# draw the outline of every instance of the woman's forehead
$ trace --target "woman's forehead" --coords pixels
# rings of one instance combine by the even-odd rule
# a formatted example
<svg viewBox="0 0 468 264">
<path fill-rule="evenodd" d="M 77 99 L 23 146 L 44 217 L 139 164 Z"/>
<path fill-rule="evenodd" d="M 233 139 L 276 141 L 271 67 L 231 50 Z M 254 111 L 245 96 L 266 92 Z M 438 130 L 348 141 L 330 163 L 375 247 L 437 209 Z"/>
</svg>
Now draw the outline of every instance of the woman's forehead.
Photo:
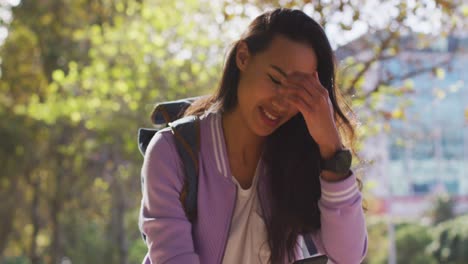
<svg viewBox="0 0 468 264">
<path fill-rule="evenodd" d="M 307 44 L 290 40 L 284 37 L 275 37 L 269 47 L 264 54 L 264 62 L 266 66 L 281 73 L 289 74 L 296 71 L 302 72 L 308 74 L 313 74 L 317 68 L 317 64 L 315 52 L 311 46 Z"/>
<path fill-rule="evenodd" d="M 298 72 L 304 74 L 312 75 L 315 73 L 316 69 L 316 67 L 315 66 L 311 66 L 311 68 L 305 68 L 307 69 L 299 68 L 295 69 L 297 70 L 286 70 L 284 69 L 280 66 L 273 64 L 272 65 L 271 63 L 270 68 L 278 73 L 282 76 L 286 78 L 290 75 L 295 72 Z"/>
</svg>

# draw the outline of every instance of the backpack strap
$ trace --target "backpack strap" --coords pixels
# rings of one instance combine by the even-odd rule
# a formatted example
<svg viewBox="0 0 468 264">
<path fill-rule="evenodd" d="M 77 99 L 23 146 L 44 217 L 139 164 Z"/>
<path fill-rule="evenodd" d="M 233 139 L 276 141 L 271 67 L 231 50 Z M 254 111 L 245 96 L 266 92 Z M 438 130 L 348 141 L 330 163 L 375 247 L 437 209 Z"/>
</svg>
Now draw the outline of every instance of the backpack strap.
<svg viewBox="0 0 468 264">
<path fill-rule="evenodd" d="M 318 252 L 318 251 L 312 239 L 310 234 L 304 234 L 303 237 L 305 243 L 308 250 L 310 256 L 316 255 Z"/>
<path fill-rule="evenodd" d="M 139 128 L 138 133 L 138 147 L 142 155 L 144 156 L 148 145 L 155 133 L 161 129 L 167 126 L 170 122 L 178 120 L 183 114 L 188 107 L 195 101 L 204 97 L 202 96 L 198 97 L 195 97 L 183 99 L 175 101 L 171 101 L 165 102 L 160 103 L 155 106 L 151 114 L 151 120 L 153 124 L 157 126 L 157 128 Z"/>
<path fill-rule="evenodd" d="M 168 124 L 174 136 L 177 150 L 182 161 L 184 173 L 184 182 L 180 198 L 180 200 L 183 205 L 188 220 L 193 223 L 197 215 L 197 205 L 198 183 L 199 163 L 200 135 L 200 131 L 199 118 L 196 116 L 188 116 Z"/>
</svg>

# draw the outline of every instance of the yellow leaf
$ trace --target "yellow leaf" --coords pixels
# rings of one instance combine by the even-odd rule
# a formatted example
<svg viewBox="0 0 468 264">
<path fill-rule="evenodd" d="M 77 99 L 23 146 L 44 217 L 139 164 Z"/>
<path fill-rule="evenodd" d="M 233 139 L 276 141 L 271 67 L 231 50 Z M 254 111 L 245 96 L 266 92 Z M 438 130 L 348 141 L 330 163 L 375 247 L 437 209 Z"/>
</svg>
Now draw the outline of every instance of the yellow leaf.
<svg viewBox="0 0 468 264">
<path fill-rule="evenodd" d="M 100 178 L 96 178 L 93 183 L 95 188 L 99 190 L 105 191 L 109 188 L 109 184 Z"/>
<path fill-rule="evenodd" d="M 47 247 L 49 244 L 50 246 L 50 239 L 48 235 L 44 234 L 39 234 L 37 237 L 37 245 L 42 248 Z"/>
<path fill-rule="evenodd" d="M 52 74 L 52 76 L 53 80 L 60 83 L 64 79 L 65 75 L 63 71 L 61 70 L 55 70 Z"/>
<path fill-rule="evenodd" d="M 48 25 L 52 23 L 50 22 L 52 22 L 54 18 L 53 18 L 52 14 L 48 13 L 40 17 L 40 21 L 42 24 L 43 25 Z"/>
<path fill-rule="evenodd" d="M 404 82 L 404 86 L 408 88 L 412 89 L 414 88 L 414 84 L 413 80 L 409 79 L 405 79 Z"/>
<path fill-rule="evenodd" d="M 464 17 L 468 17 L 468 5 L 464 4 L 461 8 L 462 13 Z"/>
<path fill-rule="evenodd" d="M 393 56 L 397 54 L 397 49 L 394 47 L 392 47 L 388 49 L 388 55 Z"/>
<path fill-rule="evenodd" d="M 118 12 L 123 12 L 125 9 L 125 5 L 122 3 L 120 2 L 116 4 L 116 7 L 115 7 Z"/>
<path fill-rule="evenodd" d="M 71 120 L 74 122 L 79 122 L 81 119 L 81 114 L 78 112 L 73 112 L 71 115 Z"/>
<path fill-rule="evenodd" d="M 371 190 L 376 188 L 377 186 L 378 188 L 378 182 L 374 180 L 369 180 L 365 182 L 364 187 L 367 190 Z"/>
<path fill-rule="evenodd" d="M 395 109 L 392 113 L 392 118 L 397 119 L 403 119 L 404 117 L 404 111 L 402 109 L 399 108 Z"/>
<path fill-rule="evenodd" d="M 444 79 L 445 77 L 445 70 L 441 68 L 435 68 L 434 71 L 435 74 L 438 79 Z"/>
<path fill-rule="evenodd" d="M 350 65 L 355 63 L 355 61 L 354 57 L 350 56 L 345 59 L 345 64 L 346 64 Z"/>
<path fill-rule="evenodd" d="M 465 110 L 464 114 L 465 118 L 465 119 L 468 123 L 468 106 Z"/>
</svg>

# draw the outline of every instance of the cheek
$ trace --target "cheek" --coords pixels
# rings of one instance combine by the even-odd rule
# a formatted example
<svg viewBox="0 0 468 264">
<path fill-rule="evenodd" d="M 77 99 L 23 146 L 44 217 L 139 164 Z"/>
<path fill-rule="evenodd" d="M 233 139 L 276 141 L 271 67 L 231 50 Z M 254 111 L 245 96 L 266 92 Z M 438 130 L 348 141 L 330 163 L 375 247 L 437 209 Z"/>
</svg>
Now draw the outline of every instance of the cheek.
<svg viewBox="0 0 468 264">
<path fill-rule="evenodd" d="M 258 78 L 249 78 L 241 79 L 239 83 L 238 96 L 240 101 L 246 101 L 250 102 L 254 104 L 258 104 L 257 101 L 266 100 L 275 96 L 276 92 L 274 85 L 262 79 L 257 77 Z"/>
</svg>

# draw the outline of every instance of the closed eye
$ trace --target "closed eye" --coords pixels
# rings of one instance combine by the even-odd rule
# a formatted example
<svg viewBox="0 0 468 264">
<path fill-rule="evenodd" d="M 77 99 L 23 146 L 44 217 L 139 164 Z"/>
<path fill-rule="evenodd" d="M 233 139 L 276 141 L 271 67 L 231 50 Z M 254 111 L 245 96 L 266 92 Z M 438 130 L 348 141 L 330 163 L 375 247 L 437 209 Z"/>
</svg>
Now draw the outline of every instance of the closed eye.
<svg viewBox="0 0 468 264">
<path fill-rule="evenodd" d="M 281 82 L 274 78 L 269 74 L 267 74 L 271 80 L 271 81 L 277 85 L 281 85 Z"/>
</svg>

